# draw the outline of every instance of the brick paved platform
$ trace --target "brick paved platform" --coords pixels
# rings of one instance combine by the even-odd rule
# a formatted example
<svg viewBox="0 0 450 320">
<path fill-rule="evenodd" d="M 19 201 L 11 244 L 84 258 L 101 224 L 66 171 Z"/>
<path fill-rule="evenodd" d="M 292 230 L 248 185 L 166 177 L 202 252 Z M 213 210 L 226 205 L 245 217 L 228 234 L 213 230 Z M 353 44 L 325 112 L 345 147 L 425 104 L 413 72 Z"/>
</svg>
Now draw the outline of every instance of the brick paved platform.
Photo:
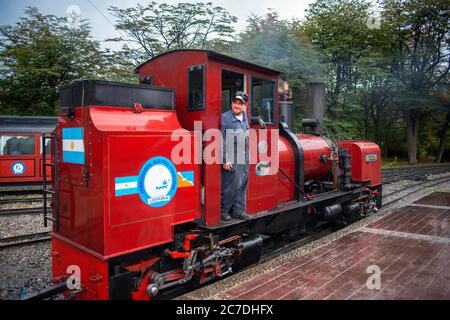
<svg viewBox="0 0 450 320">
<path fill-rule="evenodd" d="M 408 206 L 398 209 L 374 222 L 325 246 L 262 274 L 258 274 L 247 281 L 224 291 L 216 290 L 208 299 L 328 299 L 450 299 L 450 193 L 438 192 L 425 197 Z M 369 289 L 366 284 L 370 275 L 366 268 L 376 265 L 381 272 L 381 289 Z M 195 293 L 186 295 L 186 299 L 198 299 Z M 215 283 L 208 290 L 214 292 Z"/>
<path fill-rule="evenodd" d="M 435 192 L 419 200 L 418 200 L 413 204 L 432 205 L 443 206 L 450 207 L 450 193 L 444 192 Z"/>
</svg>

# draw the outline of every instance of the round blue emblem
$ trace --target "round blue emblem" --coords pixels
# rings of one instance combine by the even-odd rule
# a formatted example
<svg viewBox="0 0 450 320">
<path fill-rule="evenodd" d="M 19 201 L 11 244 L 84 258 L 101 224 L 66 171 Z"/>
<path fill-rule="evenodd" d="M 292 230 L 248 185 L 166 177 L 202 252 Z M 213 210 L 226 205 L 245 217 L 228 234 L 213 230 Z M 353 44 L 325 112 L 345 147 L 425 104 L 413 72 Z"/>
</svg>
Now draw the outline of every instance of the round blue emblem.
<svg viewBox="0 0 450 320">
<path fill-rule="evenodd" d="M 26 169 L 26 167 L 24 163 L 22 162 L 15 162 L 14 164 L 13 162 L 11 169 L 13 173 L 17 175 L 21 175 L 25 173 Z"/>
<path fill-rule="evenodd" d="M 268 162 L 264 161 L 261 162 L 256 165 L 256 166 L 255 170 L 257 175 L 261 177 L 267 176 L 270 172 L 270 166 Z"/>
<path fill-rule="evenodd" d="M 149 206 L 156 208 L 162 207 L 168 204 L 173 198 L 178 188 L 178 176 L 176 168 L 169 159 L 162 157 L 155 157 L 146 162 L 142 168 L 138 176 L 138 192 L 142 201 Z"/>
</svg>

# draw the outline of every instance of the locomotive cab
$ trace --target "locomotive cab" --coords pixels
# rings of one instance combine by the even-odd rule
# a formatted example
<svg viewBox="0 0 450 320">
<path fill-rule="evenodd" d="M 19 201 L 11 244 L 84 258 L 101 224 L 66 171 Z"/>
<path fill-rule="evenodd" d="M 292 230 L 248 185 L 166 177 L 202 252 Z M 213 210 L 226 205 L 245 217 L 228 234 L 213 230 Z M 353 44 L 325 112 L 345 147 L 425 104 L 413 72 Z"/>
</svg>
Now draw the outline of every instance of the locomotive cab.
<svg viewBox="0 0 450 320">
<path fill-rule="evenodd" d="M 257 136 L 254 145 L 264 146 L 263 151 L 266 156 L 273 156 L 278 155 L 278 138 L 275 136 L 275 143 L 270 144 L 272 130 L 278 130 L 278 77 L 281 72 L 210 51 L 198 50 L 176 50 L 161 55 L 150 60 L 138 67 L 136 71 L 142 83 L 151 79 L 153 85 L 174 88 L 176 93 L 175 102 L 177 115 L 181 125 L 188 130 L 195 130 L 196 123 L 204 133 L 210 129 L 220 129 L 221 114 L 230 109 L 232 97 L 239 91 L 244 91 L 250 95 L 250 102 L 246 109 L 247 116 L 260 116 L 266 123 L 268 130 L 255 130 Z M 273 209 L 277 206 L 277 178 L 276 174 L 261 176 L 256 169 L 259 163 L 260 155 L 254 154 L 258 157 L 258 161 L 252 161 L 249 174 L 249 184 L 247 198 L 247 208 L 249 215 Z M 220 183 L 221 163 L 202 165 L 203 178 L 200 182 L 202 186 L 204 195 L 202 221 L 205 226 L 216 226 L 221 224 L 220 209 L 220 201 L 221 187 Z M 287 198 L 294 195 L 293 190 L 285 190 L 282 186 L 280 190 Z M 207 148 L 209 142 L 205 142 L 202 148 Z M 252 125 L 252 129 L 257 129 L 257 125 Z M 171 68 L 170 73 L 167 66 Z M 291 192 L 290 196 L 285 195 Z"/>
<path fill-rule="evenodd" d="M 229 110 L 232 98 L 237 91 L 244 91 L 250 96 L 246 112 L 248 116 L 260 116 L 266 123 L 268 129 L 262 130 L 256 125 L 252 125 L 256 138 L 250 141 L 250 157 L 249 184 L 247 194 L 247 213 L 256 218 L 278 212 L 280 206 L 311 200 L 316 194 L 339 189 L 337 185 L 339 166 L 338 144 L 326 139 L 315 132 L 308 134 L 293 134 L 292 128 L 280 123 L 279 110 L 278 79 L 281 73 L 275 70 L 214 52 L 201 50 L 174 50 L 156 57 L 139 66 L 136 70 L 142 83 L 151 80 L 152 85 L 174 87 L 176 94 L 176 112 L 181 125 L 188 130 L 194 130 L 196 125 L 201 127 L 202 132 L 212 129 L 220 129 L 220 118 L 222 113 Z M 223 225 L 220 220 L 221 163 L 202 165 L 202 177 L 201 182 L 204 197 L 201 224 L 212 229 Z M 311 104 L 317 104 L 317 86 L 312 85 Z M 309 115 L 314 118 L 323 111 L 315 105 Z M 259 170 L 267 165 L 271 168 L 270 172 Z M 207 148 L 209 141 L 203 143 L 203 148 Z M 351 181 L 347 181 L 347 187 L 351 187 Z M 365 163 L 354 163 L 359 167 Z M 375 162 L 379 164 L 378 154 Z M 351 175 L 349 167 L 346 174 Z"/>
</svg>

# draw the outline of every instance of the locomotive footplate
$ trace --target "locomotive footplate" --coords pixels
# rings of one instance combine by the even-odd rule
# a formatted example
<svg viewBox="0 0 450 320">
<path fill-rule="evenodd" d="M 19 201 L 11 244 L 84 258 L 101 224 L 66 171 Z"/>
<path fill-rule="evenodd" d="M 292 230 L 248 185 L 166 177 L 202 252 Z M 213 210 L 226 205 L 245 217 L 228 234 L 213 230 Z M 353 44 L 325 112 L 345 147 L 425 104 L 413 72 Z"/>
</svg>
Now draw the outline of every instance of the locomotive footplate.
<svg viewBox="0 0 450 320">
<path fill-rule="evenodd" d="M 325 203 L 331 203 L 339 199 L 339 201 L 345 201 L 345 199 L 351 199 L 356 197 L 363 192 L 367 192 L 367 188 L 359 188 L 355 190 L 342 192 L 328 192 L 317 195 L 312 200 L 294 201 L 284 203 L 272 210 L 260 212 L 252 215 L 252 219 L 248 220 L 233 219 L 229 221 L 221 221 L 221 223 L 216 225 L 208 226 L 198 221 L 198 227 L 202 229 L 211 230 L 215 230 L 233 226 L 251 224 L 256 222 L 261 219 L 280 214 L 296 211 L 300 209 L 305 209 L 312 206 L 321 205 Z"/>
</svg>

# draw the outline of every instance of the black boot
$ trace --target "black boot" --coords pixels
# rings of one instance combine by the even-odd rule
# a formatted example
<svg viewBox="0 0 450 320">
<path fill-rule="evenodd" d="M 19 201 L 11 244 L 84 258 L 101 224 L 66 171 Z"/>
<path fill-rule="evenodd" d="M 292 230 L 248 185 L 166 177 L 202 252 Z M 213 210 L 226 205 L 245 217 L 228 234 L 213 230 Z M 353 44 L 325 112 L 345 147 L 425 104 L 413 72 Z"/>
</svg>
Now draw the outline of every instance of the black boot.
<svg viewBox="0 0 450 320">
<path fill-rule="evenodd" d="M 237 219 L 244 220 L 251 220 L 252 218 L 252 217 L 244 212 L 240 212 L 238 213 L 232 213 L 232 217 Z"/>
<path fill-rule="evenodd" d="M 221 220 L 223 221 L 227 221 L 225 222 L 232 220 L 232 217 L 227 213 L 222 213 L 221 216 Z"/>
</svg>

